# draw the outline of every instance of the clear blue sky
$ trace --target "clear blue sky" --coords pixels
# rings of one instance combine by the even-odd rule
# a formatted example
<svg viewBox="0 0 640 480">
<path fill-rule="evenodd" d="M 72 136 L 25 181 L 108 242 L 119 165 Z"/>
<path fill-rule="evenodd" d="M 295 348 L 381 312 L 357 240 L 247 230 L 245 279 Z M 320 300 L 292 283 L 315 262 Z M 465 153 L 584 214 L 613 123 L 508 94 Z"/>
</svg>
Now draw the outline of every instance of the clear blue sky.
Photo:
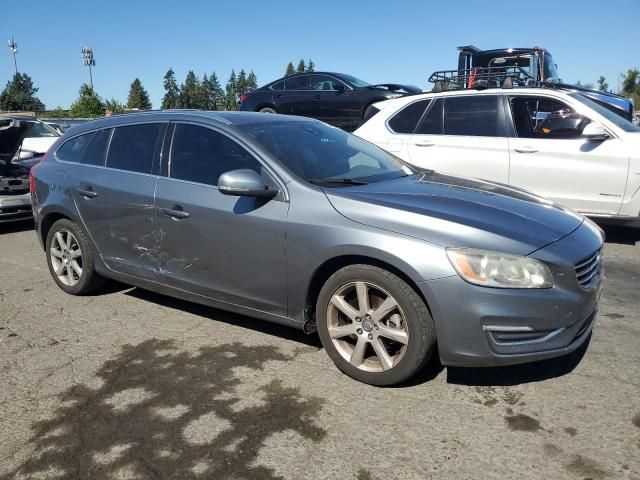
<svg viewBox="0 0 640 480">
<path fill-rule="evenodd" d="M 32 77 L 47 108 L 66 107 L 76 98 L 80 84 L 88 81 L 88 70 L 82 64 L 80 49 L 83 44 L 93 47 L 97 64 L 94 71 L 94 86 L 101 96 L 126 101 L 129 85 L 138 76 L 150 94 L 154 107 L 159 107 L 163 93 L 162 78 L 169 67 L 173 68 L 180 83 L 190 68 L 200 76 L 215 71 L 224 83 L 233 69 L 255 70 L 260 85 L 282 76 L 288 62 L 312 58 L 318 69 L 349 73 L 373 83 L 387 82 L 410 83 L 427 88 L 426 77 L 435 69 L 456 68 L 458 44 L 473 44 L 482 48 L 491 48 L 540 45 L 552 51 L 563 81 L 594 82 L 603 73 L 613 89 L 617 88 L 619 73 L 640 65 L 640 0 L 612 0 L 608 2 L 587 0 L 487 1 L 369 1 L 343 0 L 319 2 L 265 0 L 240 2 L 135 0 L 87 1 L 3 0 L 0 9 L 0 83 L 2 89 L 13 73 L 13 64 L 6 42 L 13 33 L 18 46 L 18 68 Z"/>
</svg>

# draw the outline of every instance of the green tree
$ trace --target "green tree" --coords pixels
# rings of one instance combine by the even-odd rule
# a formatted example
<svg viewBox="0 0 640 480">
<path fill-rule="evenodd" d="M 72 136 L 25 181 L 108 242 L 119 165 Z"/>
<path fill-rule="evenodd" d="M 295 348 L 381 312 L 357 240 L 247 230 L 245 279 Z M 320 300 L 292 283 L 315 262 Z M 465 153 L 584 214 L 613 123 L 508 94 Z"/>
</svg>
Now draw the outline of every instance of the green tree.
<svg viewBox="0 0 640 480">
<path fill-rule="evenodd" d="M 594 84 L 589 82 L 583 83 L 579 80 L 578 80 L 575 85 L 583 88 L 590 89 L 594 89 Z"/>
<path fill-rule="evenodd" d="M 247 91 L 247 79 L 246 72 L 242 69 L 241 69 L 237 77 L 236 84 L 236 91 L 239 96 Z"/>
<path fill-rule="evenodd" d="M 257 80 L 257 76 L 255 74 L 252 70 L 247 77 L 247 81 L 246 85 L 247 89 L 246 91 L 249 91 L 254 90 L 258 88 Z"/>
<path fill-rule="evenodd" d="M 597 79 L 598 89 L 603 92 L 607 92 L 609 89 L 609 85 L 606 81 L 606 79 L 604 76 L 600 76 L 598 80 Z"/>
<path fill-rule="evenodd" d="M 309 60 L 306 67 L 306 71 L 309 72 L 314 72 L 315 70 L 315 66 L 314 62 L 310 59 Z"/>
<path fill-rule="evenodd" d="M 78 99 L 70 106 L 69 115 L 74 118 L 87 118 L 103 116 L 105 113 L 105 105 L 100 96 L 86 83 L 81 85 Z"/>
<path fill-rule="evenodd" d="M 225 104 L 224 106 L 225 110 L 233 111 L 237 110 L 238 106 L 237 78 L 234 70 L 232 70 L 231 74 L 225 88 L 226 91 L 225 96 Z"/>
<path fill-rule="evenodd" d="M 296 74 L 294 66 L 292 62 L 289 62 L 289 63 L 286 68 L 285 76 L 293 75 L 295 72 Z"/>
<path fill-rule="evenodd" d="M 304 73 L 305 71 L 305 63 L 303 59 L 300 59 L 296 71 L 298 73 Z"/>
<path fill-rule="evenodd" d="M 11 81 L 8 81 L 6 87 L 0 94 L 0 110 L 17 111 L 44 111 L 45 105 L 34 95 L 38 92 L 38 88 L 34 87 L 32 79 L 26 73 L 16 73 Z"/>
<path fill-rule="evenodd" d="M 209 78 L 204 77 L 202 84 L 204 92 L 206 109 L 211 110 L 220 110 L 224 108 L 224 93 L 217 76 L 213 71 Z"/>
<path fill-rule="evenodd" d="M 111 100 L 106 100 L 105 103 L 105 109 L 108 113 L 109 110 L 112 114 L 121 114 L 125 112 L 125 105 L 122 103 L 113 98 L 109 99 Z"/>
<path fill-rule="evenodd" d="M 181 108 L 193 109 L 201 107 L 202 96 L 201 83 L 196 76 L 194 72 L 191 69 L 187 74 L 184 82 L 180 87 L 179 103 Z"/>
<path fill-rule="evenodd" d="M 165 92 L 162 100 L 161 109 L 172 109 L 179 108 L 179 101 L 180 91 L 175 78 L 175 73 L 171 68 L 165 73 L 163 85 Z"/>
<path fill-rule="evenodd" d="M 619 93 L 633 100 L 635 106 L 640 107 L 640 71 L 635 68 L 633 69 L 629 69 L 625 75 L 621 75 L 622 84 L 622 88 Z"/>
<path fill-rule="evenodd" d="M 130 87 L 130 90 L 128 95 L 127 108 L 132 109 L 148 110 L 152 108 L 148 93 L 144 88 L 138 78 L 135 78 Z"/>
</svg>

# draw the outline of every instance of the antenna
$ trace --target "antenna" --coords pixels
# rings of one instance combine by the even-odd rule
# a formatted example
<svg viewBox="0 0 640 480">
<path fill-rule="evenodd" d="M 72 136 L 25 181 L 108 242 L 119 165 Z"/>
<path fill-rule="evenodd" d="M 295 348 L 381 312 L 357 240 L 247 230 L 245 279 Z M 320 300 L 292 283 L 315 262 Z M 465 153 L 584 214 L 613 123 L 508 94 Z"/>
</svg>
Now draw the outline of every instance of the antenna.
<svg viewBox="0 0 640 480">
<path fill-rule="evenodd" d="M 81 50 L 83 59 L 83 64 L 89 67 L 90 79 L 90 85 L 92 90 L 93 90 L 92 67 L 96 65 L 95 59 L 94 58 L 93 51 L 91 47 L 85 47 L 83 46 Z"/>
<path fill-rule="evenodd" d="M 14 40 L 13 36 L 12 36 L 8 43 L 8 47 L 13 56 L 15 72 L 17 76 L 18 72 L 16 57 L 17 49 L 18 45 L 17 44 Z"/>
</svg>

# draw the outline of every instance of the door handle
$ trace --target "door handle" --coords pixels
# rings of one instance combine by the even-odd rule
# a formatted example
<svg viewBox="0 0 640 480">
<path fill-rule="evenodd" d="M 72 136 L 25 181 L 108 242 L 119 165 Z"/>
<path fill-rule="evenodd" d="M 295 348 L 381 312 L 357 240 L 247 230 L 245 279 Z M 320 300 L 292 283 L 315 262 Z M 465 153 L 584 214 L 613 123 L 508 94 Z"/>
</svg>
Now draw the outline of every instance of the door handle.
<svg viewBox="0 0 640 480">
<path fill-rule="evenodd" d="M 278 99 L 282 98 L 282 94 L 278 94 L 274 95 L 275 100 L 276 99 Z"/>
<path fill-rule="evenodd" d="M 435 144 L 431 142 L 425 141 L 419 141 L 414 143 L 415 146 L 423 147 L 427 147 L 434 146 Z"/>
<path fill-rule="evenodd" d="M 167 208 L 163 208 L 162 210 L 163 214 L 164 214 L 173 218 L 177 219 L 181 219 L 188 218 L 190 214 L 182 209 L 178 204 L 171 209 Z"/>
<path fill-rule="evenodd" d="M 538 151 L 538 150 L 531 147 L 523 147 L 521 148 L 514 148 L 515 151 L 519 153 L 523 153 L 527 154 L 532 153 L 537 153 Z"/>
<path fill-rule="evenodd" d="M 88 186 L 84 188 L 78 188 L 77 191 L 79 194 L 86 198 L 94 198 L 98 196 L 98 193 L 94 191 L 92 187 Z"/>
<path fill-rule="evenodd" d="M 317 95 L 313 98 L 316 100 L 322 100 L 323 96 L 322 98 L 322 95 Z"/>
</svg>

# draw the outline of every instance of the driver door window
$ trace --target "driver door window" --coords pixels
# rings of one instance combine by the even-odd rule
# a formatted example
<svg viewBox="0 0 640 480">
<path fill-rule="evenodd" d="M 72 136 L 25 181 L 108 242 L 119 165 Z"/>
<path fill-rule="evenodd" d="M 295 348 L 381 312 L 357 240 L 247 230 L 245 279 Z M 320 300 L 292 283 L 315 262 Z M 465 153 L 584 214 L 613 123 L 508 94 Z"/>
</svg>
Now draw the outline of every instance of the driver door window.
<svg viewBox="0 0 640 480">
<path fill-rule="evenodd" d="M 553 139 L 573 139 L 580 138 L 583 130 L 590 120 L 574 111 L 571 107 L 559 101 L 543 97 L 512 97 L 509 102 L 516 132 L 519 138 Z"/>
</svg>

